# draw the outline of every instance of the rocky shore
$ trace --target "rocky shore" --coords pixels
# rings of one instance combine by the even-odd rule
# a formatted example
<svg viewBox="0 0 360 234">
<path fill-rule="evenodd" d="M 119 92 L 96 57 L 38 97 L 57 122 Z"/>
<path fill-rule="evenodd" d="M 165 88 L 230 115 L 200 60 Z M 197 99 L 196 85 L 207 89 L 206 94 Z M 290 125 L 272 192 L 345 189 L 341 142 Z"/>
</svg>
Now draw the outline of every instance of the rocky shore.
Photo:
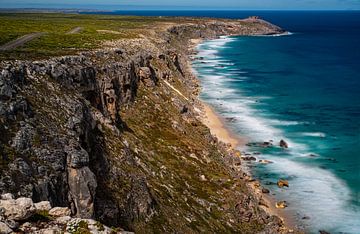
<svg viewBox="0 0 360 234">
<path fill-rule="evenodd" d="M 3 196 L 0 205 L 0 232 L 49 233 L 48 230 L 76 233 L 73 228 L 83 228 L 92 233 L 114 233 L 124 230 L 139 233 L 202 232 L 281 233 L 290 232 L 279 217 L 270 214 L 262 207 L 263 201 L 248 188 L 250 177 L 241 170 L 242 156 L 217 139 L 201 121 L 201 104 L 198 97 L 200 86 L 188 65 L 192 39 L 209 39 L 224 35 L 251 35 L 283 33 L 281 29 L 256 17 L 244 20 L 218 20 L 206 19 L 187 24 L 158 23 L 138 38 L 105 42 L 101 50 L 83 52 L 76 55 L 37 61 L 0 61 L 0 192 Z M 66 210 L 62 223 L 57 221 L 51 207 Z M 39 214 L 50 219 L 33 220 L 33 216 Z M 16 212 L 8 204 L 22 204 Z M 24 214 L 19 220 L 11 212 Z M 37 207 L 44 205 L 46 212 Z M 26 209 L 22 206 L 26 200 Z"/>
</svg>

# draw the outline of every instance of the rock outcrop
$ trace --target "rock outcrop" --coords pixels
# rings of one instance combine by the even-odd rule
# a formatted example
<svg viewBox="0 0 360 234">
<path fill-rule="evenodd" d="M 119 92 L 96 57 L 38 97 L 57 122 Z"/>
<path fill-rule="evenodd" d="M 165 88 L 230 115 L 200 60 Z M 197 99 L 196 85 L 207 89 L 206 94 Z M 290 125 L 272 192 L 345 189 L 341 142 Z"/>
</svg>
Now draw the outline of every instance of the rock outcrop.
<svg viewBox="0 0 360 234">
<path fill-rule="evenodd" d="M 122 230 L 120 228 L 112 229 L 92 219 L 76 218 L 70 217 L 70 210 L 66 207 L 51 207 L 49 201 L 44 201 L 34 204 L 30 198 L 21 197 L 16 200 L 12 198 L 8 199 L 0 199 L 0 234 L 7 234 L 16 232 L 25 233 L 64 233 L 64 229 L 68 233 L 92 233 L 100 234 L 129 233 Z"/>
<path fill-rule="evenodd" d="M 0 200 L 0 209 L 1 209 L 3 213 L 2 215 L 7 219 L 18 221 L 20 220 L 24 220 L 30 217 L 35 213 L 36 209 L 31 199 L 29 198 L 17 198 L 19 199 L 14 199 Z"/>
</svg>

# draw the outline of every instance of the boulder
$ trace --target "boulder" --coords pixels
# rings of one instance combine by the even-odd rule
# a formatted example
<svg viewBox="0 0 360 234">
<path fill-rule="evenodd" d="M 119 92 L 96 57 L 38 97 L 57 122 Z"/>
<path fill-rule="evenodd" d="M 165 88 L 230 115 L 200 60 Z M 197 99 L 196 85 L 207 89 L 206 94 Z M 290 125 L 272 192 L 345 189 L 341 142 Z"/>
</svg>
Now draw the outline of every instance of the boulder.
<svg viewBox="0 0 360 234">
<path fill-rule="evenodd" d="M 50 202 L 48 201 L 42 201 L 34 204 L 37 211 L 48 211 L 52 208 Z"/>
<path fill-rule="evenodd" d="M 71 210 L 69 208 L 65 207 L 55 207 L 53 208 L 49 211 L 49 215 L 56 217 L 69 216 L 70 216 L 71 212 Z"/>
<path fill-rule="evenodd" d="M 31 198 L 26 198 L 22 197 L 15 200 L 14 199 L 6 200 L 0 200 L 0 209 L 3 209 L 4 213 L 4 216 L 8 219 L 14 220 L 17 221 L 25 220 L 30 217 L 35 213 L 36 209 Z"/>
<path fill-rule="evenodd" d="M 131 232 L 124 232 L 120 230 L 113 230 L 97 221 L 92 219 L 91 219 L 72 218 L 69 222 L 66 223 L 66 233 L 105 233 L 103 234 L 112 233 L 119 233 L 123 234 L 128 233 L 133 233 Z"/>
<path fill-rule="evenodd" d="M 59 230 L 55 228 L 49 228 L 41 230 L 41 234 L 58 234 L 59 232 Z"/>
<path fill-rule="evenodd" d="M 286 141 L 282 139 L 279 144 L 280 146 L 280 147 L 284 148 L 288 148 L 288 145 Z"/>
<path fill-rule="evenodd" d="M 279 209 L 283 209 L 287 207 L 288 206 L 286 201 L 278 201 L 280 202 L 276 202 L 275 207 Z"/>
<path fill-rule="evenodd" d="M 206 175 L 201 175 L 200 178 L 201 181 L 207 181 L 207 180 L 205 176 Z"/>
<path fill-rule="evenodd" d="M 235 122 L 236 120 L 236 118 L 232 117 L 228 117 L 224 119 L 228 122 Z"/>
<path fill-rule="evenodd" d="M 25 232 L 31 229 L 33 225 L 29 222 L 26 222 L 22 224 L 19 228 L 19 230 L 23 231 L 25 233 L 27 233 Z"/>
<path fill-rule="evenodd" d="M 14 230 L 18 228 L 20 224 L 17 222 L 13 220 L 7 220 L 3 221 L 9 228 Z"/>
<path fill-rule="evenodd" d="M 13 232 L 11 228 L 10 230 L 10 227 L 3 222 L 0 222 L 0 233 L 3 234 L 8 234 Z"/>
<path fill-rule="evenodd" d="M 285 187 L 289 187 L 289 182 L 286 180 L 281 179 L 279 180 L 278 180 L 277 184 L 279 188 Z"/>
<path fill-rule="evenodd" d="M 8 200 L 15 199 L 14 195 L 10 193 L 5 193 L 7 194 L 2 194 L 1 196 L 1 200 Z"/>
<path fill-rule="evenodd" d="M 247 157 L 243 157 L 241 158 L 245 161 L 256 161 L 256 158 L 252 156 L 245 156 Z"/>
<path fill-rule="evenodd" d="M 263 188 L 262 189 L 262 193 L 266 194 L 270 193 L 269 189 Z"/>
<path fill-rule="evenodd" d="M 264 164 L 269 164 L 274 162 L 267 160 L 266 160 L 259 160 L 259 163 Z"/>
</svg>

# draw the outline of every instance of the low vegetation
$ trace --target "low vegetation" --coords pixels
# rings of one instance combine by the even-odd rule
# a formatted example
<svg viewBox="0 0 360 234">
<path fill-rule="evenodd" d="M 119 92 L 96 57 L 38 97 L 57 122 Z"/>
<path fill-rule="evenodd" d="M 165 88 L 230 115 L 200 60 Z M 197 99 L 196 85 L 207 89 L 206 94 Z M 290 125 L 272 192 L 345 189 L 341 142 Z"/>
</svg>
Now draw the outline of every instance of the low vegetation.
<svg viewBox="0 0 360 234">
<path fill-rule="evenodd" d="M 0 51 L 0 59 L 13 59 L 36 58 L 51 57 L 49 56 L 71 54 L 78 51 L 97 48 L 100 46 L 102 41 L 116 39 L 137 37 L 142 30 L 159 21 L 159 18 L 153 17 L 120 16 L 98 15 L 67 14 L 43 13 L 39 14 L 31 13 L 0 13 L 0 46 L 27 34 L 38 32 L 44 32 L 46 34 L 29 42 L 22 46 L 10 51 Z M 78 27 L 83 29 L 77 33 L 68 34 L 72 29 Z"/>
</svg>

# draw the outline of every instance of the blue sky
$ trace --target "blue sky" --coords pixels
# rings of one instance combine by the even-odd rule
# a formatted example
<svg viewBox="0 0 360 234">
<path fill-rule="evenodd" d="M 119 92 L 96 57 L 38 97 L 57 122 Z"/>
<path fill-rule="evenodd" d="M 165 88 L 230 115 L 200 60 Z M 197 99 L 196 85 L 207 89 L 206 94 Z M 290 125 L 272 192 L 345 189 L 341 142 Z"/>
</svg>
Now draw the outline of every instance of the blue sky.
<svg viewBox="0 0 360 234">
<path fill-rule="evenodd" d="M 271 10 L 277 9 L 284 10 L 360 10 L 360 0 L 177 0 L 179 1 L 173 0 L 62 0 L 58 1 L 52 0 L 0 0 L 0 8 L 21 7 L 43 7 L 86 8 L 94 8 L 111 9 L 115 8 L 120 10 L 123 9 L 157 9 L 161 8 L 174 9 L 239 9 L 250 10 L 252 9 Z"/>
</svg>

